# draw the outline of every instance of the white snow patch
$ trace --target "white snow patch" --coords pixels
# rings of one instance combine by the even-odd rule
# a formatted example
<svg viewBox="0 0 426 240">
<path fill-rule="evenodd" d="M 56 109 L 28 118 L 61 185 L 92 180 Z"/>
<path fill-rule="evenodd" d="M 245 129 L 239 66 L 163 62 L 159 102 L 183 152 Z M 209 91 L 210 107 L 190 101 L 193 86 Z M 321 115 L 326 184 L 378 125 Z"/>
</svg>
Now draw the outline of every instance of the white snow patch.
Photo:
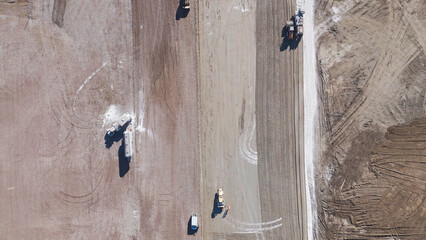
<svg viewBox="0 0 426 240">
<path fill-rule="evenodd" d="M 347 1 L 337 2 L 335 7 L 334 5 L 331 9 L 334 15 L 330 18 L 327 19 L 321 23 L 318 24 L 315 28 L 315 35 L 317 40 L 322 34 L 324 32 L 329 28 L 343 19 L 344 15 L 353 8 L 356 4 L 355 0 L 345 0 Z M 312 1 L 310 0 L 305 0 L 308 1 Z"/>
<path fill-rule="evenodd" d="M 323 177 L 326 181 L 327 184 L 329 181 L 330 181 L 333 174 L 333 171 L 327 166 L 324 172 Z"/>
<path fill-rule="evenodd" d="M 146 128 L 144 128 L 141 124 L 136 127 L 136 131 L 140 132 L 143 133 L 141 132 L 146 132 Z"/>
<path fill-rule="evenodd" d="M 103 126 L 104 128 L 107 123 L 112 123 L 119 120 L 119 119 L 121 115 L 119 110 L 117 106 L 115 105 L 110 105 L 107 110 L 104 114 Z"/>
<path fill-rule="evenodd" d="M 103 64 L 98 68 L 89 76 L 86 78 L 82 84 L 78 89 L 74 97 L 73 102 L 73 106 L 72 104 L 73 111 L 76 117 L 80 118 L 81 119 L 80 115 L 77 112 L 75 107 L 76 101 L 77 103 L 78 96 L 80 92 L 93 77 L 103 68 L 109 63 L 107 62 L 103 62 Z"/>
<path fill-rule="evenodd" d="M 308 239 L 314 239 L 314 235 L 318 237 L 316 218 L 317 220 L 317 211 L 315 191 L 315 181 L 314 174 L 316 129 L 318 126 L 318 120 L 317 111 L 318 107 L 317 98 L 317 81 L 316 58 L 316 50 L 314 32 L 314 8 L 315 0 L 297 0 L 297 5 L 305 11 L 304 18 L 305 22 L 304 26 L 305 30 L 303 38 L 303 55 L 304 63 L 303 67 L 304 83 L 304 129 L 305 169 L 306 198 L 307 206 L 307 228 Z"/>
<path fill-rule="evenodd" d="M 88 82 L 103 68 L 107 65 L 107 62 L 104 62 L 99 68 L 94 71 L 91 75 L 87 77 L 83 83 L 79 88 L 77 91 L 76 95 L 80 94 L 79 93 Z"/>
<path fill-rule="evenodd" d="M 11 188 L 7 188 L 8 190 L 12 190 L 16 187 L 9 187 Z"/>
<path fill-rule="evenodd" d="M 236 5 L 238 6 L 234 6 L 233 9 L 237 10 L 241 10 L 242 13 L 249 12 L 249 9 L 244 6 L 242 6 Z"/>
<path fill-rule="evenodd" d="M 118 68 L 123 68 L 124 67 L 123 63 L 126 61 L 123 60 L 119 60 L 119 61 L 117 65 Z"/>
<path fill-rule="evenodd" d="M 339 8 L 335 7 L 332 7 L 332 10 L 334 14 L 338 14 L 340 12 Z"/>
<path fill-rule="evenodd" d="M 145 125 L 145 119 L 146 107 L 144 99 L 143 91 L 139 91 L 139 118 L 137 124 L 136 131 L 141 133 L 145 133 L 149 136 L 147 137 L 153 138 L 154 135 L 153 134 L 152 130 L 147 128 Z"/>
<path fill-rule="evenodd" d="M 339 15 L 334 15 L 332 18 L 333 22 L 337 23 L 337 22 L 341 21 L 342 17 Z"/>
</svg>

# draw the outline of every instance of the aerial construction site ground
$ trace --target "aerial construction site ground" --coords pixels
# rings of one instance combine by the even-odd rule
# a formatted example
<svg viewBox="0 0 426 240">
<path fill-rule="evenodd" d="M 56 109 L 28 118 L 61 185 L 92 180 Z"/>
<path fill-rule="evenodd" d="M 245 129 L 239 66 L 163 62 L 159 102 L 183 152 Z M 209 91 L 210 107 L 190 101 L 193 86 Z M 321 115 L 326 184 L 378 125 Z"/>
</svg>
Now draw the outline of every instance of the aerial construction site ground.
<svg viewBox="0 0 426 240">
<path fill-rule="evenodd" d="M 298 7 L 308 5 L 313 9 L 312 0 L 214 0 L 190 0 L 190 10 L 183 10 L 180 0 L 36 0 L 0 0 L 0 172 L 0 239 L 291 239 L 426 239 L 426 113 L 426 71 L 425 42 L 426 4 L 421 0 L 349 0 L 339 1 L 317 0 L 315 4 L 315 27 L 308 21 L 305 28 L 315 30 L 298 41 L 287 41 L 283 27 Z M 130 160 L 124 157 L 122 130 L 110 138 L 105 132 L 124 112 L 132 115 L 132 123 L 126 127 L 134 133 L 134 153 Z M 217 188 L 223 188 L 225 203 L 231 209 L 220 211 L 214 203 Z M 190 216 L 195 213 L 199 216 L 200 229 L 193 236 L 189 225 Z M 306 76 L 317 84 L 307 89 Z M 317 99 L 319 103 L 311 104 L 310 99 Z"/>
</svg>

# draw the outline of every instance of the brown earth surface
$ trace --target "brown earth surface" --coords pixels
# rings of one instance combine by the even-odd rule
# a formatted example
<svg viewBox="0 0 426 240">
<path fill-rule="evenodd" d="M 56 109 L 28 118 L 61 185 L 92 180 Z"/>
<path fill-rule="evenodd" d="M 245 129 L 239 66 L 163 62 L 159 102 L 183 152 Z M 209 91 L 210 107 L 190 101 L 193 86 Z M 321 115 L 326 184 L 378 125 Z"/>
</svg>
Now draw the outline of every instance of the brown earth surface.
<svg viewBox="0 0 426 240">
<path fill-rule="evenodd" d="M 136 1 L 31 1 L 22 5 L 20 1 L 10 3 L 0 2 L 0 122 L 3 136 L 0 140 L 0 239 L 185 239 L 188 235 L 188 223 L 191 213 L 200 212 L 200 163 L 198 127 L 198 93 L 196 21 L 195 14 L 184 16 L 179 12 L 179 2 L 173 1 Z M 110 139 L 105 134 L 114 119 L 129 111 L 133 118 L 131 128 L 135 135 L 135 151 L 130 163 L 124 156 L 120 132 Z M 201 239 L 200 234 L 191 239 Z"/>
<path fill-rule="evenodd" d="M 306 239 L 306 225 L 303 138 L 303 75 L 302 42 L 285 40 L 283 26 L 297 8 L 295 0 L 261 2 L 252 0 L 191 1 L 191 10 L 182 10 L 182 1 L 51 0 L 31 1 L 0 0 L 0 124 L 3 134 L 0 143 L 0 239 L 263 239 Z M 126 111 L 132 116 L 132 123 L 125 127 L 134 133 L 134 154 L 130 161 L 124 157 L 123 130 L 108 138 L 105 131 Z M 214 195 L 218 187 L 224 188 L 227 206 L 233 206 L 229 212 L 215 212 Z M 202 227 L 197 235 L 189 237 L 188 221 L 191 213 L 198 213 Z"/>
<path fill-rule="evenodd" d="M 303 131 L 303 59 L 302 42 L 288 40 L 283 36 L 285 23 L 294 13 L 297 7 L 295 1 L 258 1 L 257 5 L 256 26 L 257 35 L 256 42 L 256 109 L 259 189 L 263 222 L 281 218 L 284 226 L 264 233 L 265 239 L 292 239 L 297 240 L 306 239 L 306 218 L 304 170 Z"/>
<path fill-rule="evenodd" d="M 426 142 L 425 135 L 426 127 L 425 108 L 426 74 L 425 41 L 426 37 L 425 20 L 426 5 L 424 1 L 332 1 L 322 0 L 317 2 L 316 17 L 317 56 L 320 75 L 320 123 L 320 134 L 321 140 L 319 153 L 321 157 L 316 171 L 318 210 L 318 239 L 426 239 L 426 207 L 425 203 L 426 195 Z"/>
</svg>

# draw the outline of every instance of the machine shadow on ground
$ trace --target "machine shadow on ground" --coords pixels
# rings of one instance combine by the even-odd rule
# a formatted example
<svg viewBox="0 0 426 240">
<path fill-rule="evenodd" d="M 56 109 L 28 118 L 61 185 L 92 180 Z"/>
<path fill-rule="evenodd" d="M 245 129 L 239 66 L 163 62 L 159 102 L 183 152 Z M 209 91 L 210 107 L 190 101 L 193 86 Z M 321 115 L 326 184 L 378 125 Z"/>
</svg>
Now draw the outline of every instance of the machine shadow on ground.
<svg viewBox="0 0 426 240">
<path fill-rule="evenodd" d="M 124 141 L 121 146 L 120 146 L 118 151 L 119 163 L 119 175 L 120 177 L 124 177 L 126 175 L 130 168 L 130 159 L 125 157 L 124 148 Z"/>
<path fill-rule="evenodd" d="M 125 157 L 124 148 L 124 142 L 122 142 L 122 143 L 118 150 L 119 170 L 119 175 L 120 177 L 124 177 L 129 170 L 130 166 L 129 168 L 130 159 L 129 159 Z M 110 136 L 106 133 L 104 137 L 105 143 L 105 147 L 109 150 L 114 143 L 114 142 L 118 142 L 123 139 L 124 133 L 128 125 L 128 123 L 126 123 L 123 127 L 112 136 Z"/>
<path fill-rule="evenodd" d="M 129 123 L 126 123 L 123 127 L 112 136 L 110 136 L 106 133 L 104 137 L 105 145 L 105 147 L 109 149 L 115 143 L 113 142 L 118 142 L 122 139 L 124 135 L 124 131 L 125 131 Z"/>
<path fill-rule="evenodd" d="M 190 10 L 191 9 L 185 9 L 183 8 L 184 0 L 180 0 L 179 3 L 179 5 L 176 11 L 176 20 L 180 20 L 182 18 L 186 18 Z"/>
<path fill-rule="evenodd" d="M 286 32 L 287 31 L 285 26 L 284 26 L 281 32 L 281 36 L 283 39 L 283 40 L 280 47 L 280 51 L 282 52 L 290 48 L 290 50 L 293 50 L 297 48 L 301 40 L 301 38 L 300 37 L 292 40 L 288 39 Z"/>
<path fill-rule="evenodd" d="M 187 228 L 187 234 L 190 235 L 196 235 L 196 234 L 198 231 L 198 229 L 194 230 L 191 228 L 191 216 L 188 221 Z"/>
<path fill-rule="evenodd" d="M 213 203 L 213 207 L 211 215 L 211 218 L 215 218 L 216 216 L 217 215 L 222 213 L 222 208 L 219 208 L 218 205 L 218 197 L 219 197 L 217 193 L 215 193 L 215 197 Z"/>
</svg>

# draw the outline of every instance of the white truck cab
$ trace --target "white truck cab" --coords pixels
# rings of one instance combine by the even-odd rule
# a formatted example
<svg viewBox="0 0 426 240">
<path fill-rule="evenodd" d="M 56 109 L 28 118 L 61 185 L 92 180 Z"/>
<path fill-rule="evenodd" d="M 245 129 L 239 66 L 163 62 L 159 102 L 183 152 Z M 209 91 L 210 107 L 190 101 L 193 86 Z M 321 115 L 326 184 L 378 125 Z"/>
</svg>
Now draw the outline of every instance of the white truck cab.
<svg viewBox="0 0 426 240">
<path fill-rule="evenodd" d="M 107 130 L 107 134 L 111 137 L 118 131 L 126 124 L 131 121 L 131 117 L 130 114 L 126 113 L 124 113 L 116 123 L 113 123 L 113 126 L 109 129 Z"/>
<path fill-rule="evenodd" d="M 198 219 L 197 214 L 193 214 L 191 217 L 191 229 L 195 231 L 198 230 L 199 226 L 198 223 Z"/>
</svg>

